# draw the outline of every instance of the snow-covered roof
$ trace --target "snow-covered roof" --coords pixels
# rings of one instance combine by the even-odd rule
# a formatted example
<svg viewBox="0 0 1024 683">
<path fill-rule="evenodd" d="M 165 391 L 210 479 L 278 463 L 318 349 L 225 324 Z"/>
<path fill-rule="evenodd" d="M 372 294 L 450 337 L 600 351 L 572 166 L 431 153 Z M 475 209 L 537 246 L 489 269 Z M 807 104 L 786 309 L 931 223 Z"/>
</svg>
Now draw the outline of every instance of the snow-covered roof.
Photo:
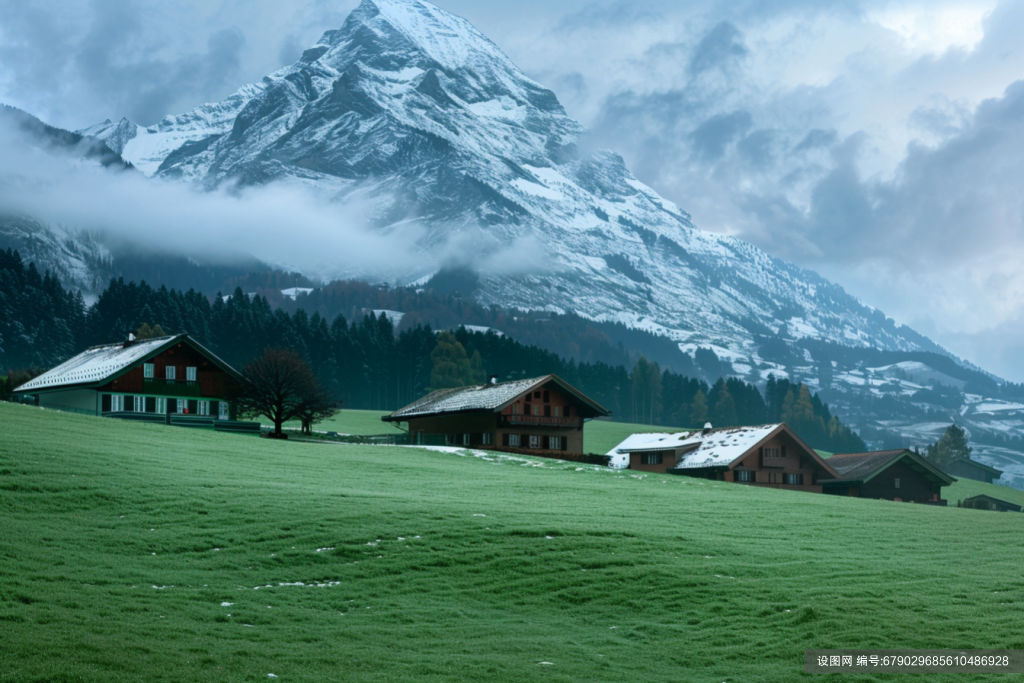
<svg viewBox="0 0 1024 683">
<path fill-rule="evenodd" d="M 126 346 L 123 342 L 92 347 L 52 369 L 17 388 L 16 392 L 26 392 L 63 386 L 101 382 L 127 368 L 152 353 L 186 335 L 173 335 L 133 342 Z"/>
<path fill-rule="evenodd" d="M 707 434 L 695 432 L 689 437 L 678 442 L 676 448 L 697 447 L 682 456 L 681 460 L 672 468 L 676 470 L 720 466 L 726 466 L 742 456 L 782 426 L 781 422 L 760 426 L 731 428 L 714 430 Z"/>
<path fill-rule="evenodd" d="M 690 432 L 680 432 L 675 434 L 665 433 L 635 433 L 630 435 L 606 454 L 611 457 L 610 466 L 620 468 L 627 467 L 629 460 L 629 453 L 650 450 L 649 446 L 655 446 L 660 443 L 671 443 L 673 439 L 680 440 L 689 436 Z M 665 446 L 665 448 L 673 448 L 676 446 Z"/>
<path fill-rule="evenodd" d="M 528 391 L 533 391 L 550 382 L 554 382 L 593 408 L 601 415 L 609 414 L 606 410 L 554 375 L 548 375 L 543 377 L 519 380 L 495 384 L 476 385 L 467 387 L 444 389 L 433 392 L 384 418 L 387 421 L 401 421 L 409 418 L 448 413 L 457 413 L 473 411 L 496 411 Z"/>
</svg>

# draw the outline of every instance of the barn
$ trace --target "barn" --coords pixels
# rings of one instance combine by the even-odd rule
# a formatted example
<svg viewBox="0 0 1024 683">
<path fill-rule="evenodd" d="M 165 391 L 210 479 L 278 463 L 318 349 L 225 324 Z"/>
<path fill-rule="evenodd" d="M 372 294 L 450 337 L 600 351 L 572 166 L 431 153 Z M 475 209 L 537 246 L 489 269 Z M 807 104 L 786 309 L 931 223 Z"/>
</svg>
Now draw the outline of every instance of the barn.
<svg viewBox="0 0 1024 683">
<path fill-rule="evenodd" d="M 628 467 L 633 470 L 666 473 L 777 488 L 815 492 L 822 492 L 819 480 L 833 478 L 837 475 L 824 460 L 783 422 L 759 426 L 713 429 L 708 426 L 702 431 L 671 434 L 650 434 L 647 439 L 630 437 L 617 448 L 618 452 L 629 456 Z"/>
<path fill-rule="evenodd" d="M 383 418 L 386 422 L 407 424 L 411 444 L 441 444 L 526 453 L 574 460 L 584 454 L 583 425 L 587 420 L 610 415 L 609 411 L 557 376 L 547 376 L 499 383 L 494 377 L 487 384 L 437 390 Z"/>
<path fill-rule="evenodd" d="M 826 461 L 838 475 L 835 479 L 820 481 L 826 494 L 922 503 L 945 506 L 948 502 L 941 497 L 941 488 L 951 484 L 957 480 L 939 469 L 916 453 L 907 449 L 835 455 Z"/>
<path fill-rule="evenodd" d="M 1002 476 L 1003 472 L 995 468 L 984 464 L 978 461 L 966 457 L 953 460 L 942 468 L 948 474 L 955 477 L 975 480 L 987 483 L 991 483 Z"/>
<path fill-rule="evenodd" d="M 965 508 L 998 511 L 1006 511 L 1021 512 L 1022 506 L 983 494 L 967 498 L 961 501 L 959 506 Z"/>
<path fill-rule="evenodd" d="M 230 388 L 241 379 L 239 373 L 185 333 L 144 340 L 129 339 L 123 342 L 92 347 L 47 372 L 16 388 L 14 393 L 24 400 L 32 399 L 41 407 L 85 414 L 199 427 L 207 427 L 225 431 L 259 431 L 259 423 L 236 422 L 230 395 Z"/>
</svg>

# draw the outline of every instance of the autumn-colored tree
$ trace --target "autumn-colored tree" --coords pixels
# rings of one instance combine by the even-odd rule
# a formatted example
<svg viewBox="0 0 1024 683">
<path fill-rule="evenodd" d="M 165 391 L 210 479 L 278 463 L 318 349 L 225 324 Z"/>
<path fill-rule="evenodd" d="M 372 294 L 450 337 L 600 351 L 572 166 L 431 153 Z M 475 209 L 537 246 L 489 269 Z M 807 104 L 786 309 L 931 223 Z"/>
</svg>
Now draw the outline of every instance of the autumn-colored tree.
<svg viewBox="0 0 1024 683">
<path fill-rule="evenodd" d="M 446 331 L 439 334 L 437 338 L 437 344 L 431 353 L 432 367 L 430 378 L 431 389 L 435 390 L 447 388 L 455 388 L 483 382 L 484 374 L 482 359 L 477 351 L 471 359 L 468 355 L 465 348 L 456 338 L 454 334 Z"/>
</svg>

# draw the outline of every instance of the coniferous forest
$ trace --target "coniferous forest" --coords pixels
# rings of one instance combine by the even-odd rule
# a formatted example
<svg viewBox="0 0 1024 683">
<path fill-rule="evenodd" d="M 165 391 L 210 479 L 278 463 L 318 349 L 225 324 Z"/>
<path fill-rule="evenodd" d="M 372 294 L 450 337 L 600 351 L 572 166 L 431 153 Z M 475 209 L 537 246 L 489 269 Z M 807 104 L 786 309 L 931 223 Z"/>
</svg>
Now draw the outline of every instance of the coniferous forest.
<svg viewBox="0 0 1024 683">
<path fill-rule="evenodd" d="M 291 313 L 272 306 L 266 297 L 236 289 L 231 295 L 209 297 L 192 289 L 187 292 L 114 279 L 94 303 L 88 306 L 80 293 L 67 292 L 55 278 L 23 263 L 17 251 L 0 251 L 0 366 L 5 372 L 52 367 L 90 346 L 120 340 L 145 325 L 173 333 L 186 332 L 234 367 L 242 367 L 268 348 L 286 348 L 296 351 L 309 362 L 321 383 L 350 409 L 394 410 L 437 388 L 483 382 L 492 374 L 503 380 L 555 374 L 576 386 L 610 410 L 615 420 L 655 425 L 700 427 L 707 421 L 718 427 L 785 421 L 813 447 L 834 452 L 865 451 L 862 439 L 840 422 L 806 385 L 771 378 L 763 391 L 734 377 L 710 383 L 679 374 L 641 356 L 631 367 L 599 361 L 578 362 L 492 332 L 468 331 L 464 328 L 438 334 L 427 324 L 408 326 L 397 334 L 390 318 L 369 313 L 350 320 L 340 314 L 332 319 L 300 308 Z"/>
</svg>

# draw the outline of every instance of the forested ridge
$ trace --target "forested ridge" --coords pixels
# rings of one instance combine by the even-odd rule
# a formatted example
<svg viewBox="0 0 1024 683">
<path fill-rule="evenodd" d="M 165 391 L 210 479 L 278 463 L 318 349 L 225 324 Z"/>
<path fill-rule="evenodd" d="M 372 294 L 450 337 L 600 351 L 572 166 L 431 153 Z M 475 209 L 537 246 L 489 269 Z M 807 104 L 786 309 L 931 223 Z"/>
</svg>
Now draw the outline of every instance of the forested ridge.
<svg viewBox="0 0 1024 683">
<path fill-rule="evenodd" d="M 300 309 L 290 313 L 272 306 L 266 297 L 246 294 L 238 287 L 231 295 L 209 298 L 203 294 L 116 280 L 88 307 L 80 294 L 67 291 L 50 274 L 40 274 L 32 263 L 25 267 L 17 251 L 0 251 L 0 366 L 6 370 L 52 367 L 90 346 L 122 339 L 142 326 L 159 326 L 168 333 L 186 332 L 230 364 L 240 368 L 268 348 L 289 348 L 308 360 L 322 384 L 352 409 L 392 410 L 420 397 L 434 387 L 483 382 L 489 374 L 504 380 L 557 373 L 610 410 L 616 420 L 656 425 L 700 427 L 706 420 L 718 427 L 786 421 L 812 446 L 837 453 L 864 450 L 864 441 L 841 423 L 806 385 L 771 378 L 763 394 L 758 388 L 733 377 L 711 383 L 674 372 L 642 357 L 631 367 L 600 362 L 581 362 L 493 333 L 470 332 L 461 327 L 452 334 L 438 334 L 428 325 L 418 324 L 396 332 L 390 318 L 369 313 L 350 321 L 340 314 L 332 319 Z"/>
</svg>

